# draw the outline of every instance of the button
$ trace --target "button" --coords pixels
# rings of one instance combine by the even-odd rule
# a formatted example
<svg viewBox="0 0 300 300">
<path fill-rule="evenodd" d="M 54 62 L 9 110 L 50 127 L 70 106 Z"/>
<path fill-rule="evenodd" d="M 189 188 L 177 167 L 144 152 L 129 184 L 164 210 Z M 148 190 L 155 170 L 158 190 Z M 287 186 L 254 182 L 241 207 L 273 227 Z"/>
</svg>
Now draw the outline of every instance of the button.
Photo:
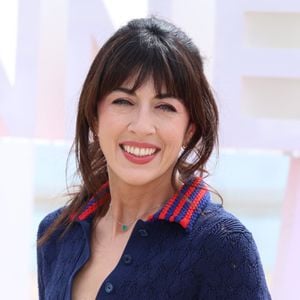
<svg viewBox="0 0 300 300">
<path fill-rule="evenodd" d="M 148 234 L 147 230 L 143 229 L 139 229 L 139 234 L 143 237 L 147 237 L 148 235 Z"/>
<path fill-rule="evenodd" d="M 106 282 L 105 287 L 105 292 L 109 294 L 110 293 L 112 292 L 114 287 L 113 286 L 111 282 Z"/>
<path fill-rule="evenodd" d="M 123 260 L 125 264 L 131 264 L 132 260 L 132 259 L 131 255 L 127 254 L 126 253 L 123 257 Z"/>
</svg>

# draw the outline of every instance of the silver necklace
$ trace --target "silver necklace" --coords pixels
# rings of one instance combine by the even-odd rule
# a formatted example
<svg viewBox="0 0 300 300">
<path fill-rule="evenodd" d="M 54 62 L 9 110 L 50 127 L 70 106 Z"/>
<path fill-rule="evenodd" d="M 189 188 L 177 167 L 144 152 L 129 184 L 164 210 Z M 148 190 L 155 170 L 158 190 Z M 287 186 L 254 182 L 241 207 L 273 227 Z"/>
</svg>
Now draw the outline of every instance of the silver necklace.
<svg viewBox="0 0 300 300">
<path fill-rule="evenodd" d="M 109 208 L 110 214 L 112 219 L 118 223 L 121 227 L 122 232 L 126 232 L 133 223 L 134 223 L 140 218 L 149 212 L 156 208 L 158 208 L 162 207 L 162 205 L 151 208 L 151 209 L 144 213 L 134 220 L 133 221 L 126 224 L 116 219 L 115 218 L 112 213 L 112 206 L 110 202 Z"/>
</svg>

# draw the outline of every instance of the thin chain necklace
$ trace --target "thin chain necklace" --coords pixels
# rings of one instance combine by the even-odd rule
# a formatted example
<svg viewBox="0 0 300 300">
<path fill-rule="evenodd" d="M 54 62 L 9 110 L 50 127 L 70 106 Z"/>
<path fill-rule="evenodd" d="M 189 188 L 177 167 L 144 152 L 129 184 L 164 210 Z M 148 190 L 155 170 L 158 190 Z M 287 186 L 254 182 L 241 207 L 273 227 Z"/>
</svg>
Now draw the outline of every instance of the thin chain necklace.
<svg viewBox="0 0 300 300">
<path fill-rule="evenodd" d="M 144 213 L 134 220 L 133 221 L 126 224 L 122 222 L 118 221 L 120 220 L 115 219 L 112 213 L 112 207 L 111 202 L 109 206 L 109 211 L 112 219 L 118 223 L 118 224 L 122 226 L 121 227 L 122 232 L 126 232 L 133 223 L 134 223 L 140 218 L 149 212 L 156 208 L 158 208 L 162 207 L 163 203 L 162 205 L 151 208 L 151 209 Z"/>
</svg>

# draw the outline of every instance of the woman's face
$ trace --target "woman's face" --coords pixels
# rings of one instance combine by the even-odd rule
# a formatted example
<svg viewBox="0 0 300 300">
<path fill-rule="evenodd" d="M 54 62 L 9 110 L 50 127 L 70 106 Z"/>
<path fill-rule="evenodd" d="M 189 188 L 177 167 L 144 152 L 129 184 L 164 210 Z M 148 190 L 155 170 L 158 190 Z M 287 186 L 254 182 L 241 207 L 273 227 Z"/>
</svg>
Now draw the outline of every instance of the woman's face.
<svg viewBox="0 0 300 300">
<path fill-rule="evenodd" d="M 133 94 L 131 91 L 134 81 L 129 81 L 113 91 L 100 101 L 98 108 L 98 134 L 100 145 L 107 162 L 108 172 L 110 179 L 116 179 L 131 185 L 143 185 L 163 180 L 170 180 L 173 168 L 176 162 L 182 146 L 190 138 L 193 133 L 193 124 L 188 127 L 189 119 L 189 115 L 184 105 L 180 100 L 167 95 L 163 89 L 160 95 L 156 94 L 152 80 L 148 80 L 138 89 Z"/>
</svg>

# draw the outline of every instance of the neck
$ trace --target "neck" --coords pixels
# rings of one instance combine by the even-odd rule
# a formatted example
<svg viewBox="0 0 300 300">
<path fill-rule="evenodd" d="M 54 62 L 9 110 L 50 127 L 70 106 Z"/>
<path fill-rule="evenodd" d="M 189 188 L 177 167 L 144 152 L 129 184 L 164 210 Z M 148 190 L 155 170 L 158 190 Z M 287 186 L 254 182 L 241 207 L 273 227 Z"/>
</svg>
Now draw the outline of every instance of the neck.
<svg viewBox="0 0 300 300">
<path fill-rule="evenodd" d="M 112 176 L 109 179 L 110 185 L 111 205 L 105 217 L 108 223 L 112 223 L 112 236 L 116 236 L 128 230 L 133 228 L 138 219 L 146 220 L 150 215 L 156 212 L 159 208 L 163 206 L 166 202 L 176 191 L 172 186 L 171 179 L 165 180 L 161 179 L 158 181 L 147 183 L 147 185 L 137 186 L 128 184 L 117 179 Z M 121 224 L 124 224 L 123 229 Z"/>
</svg>

